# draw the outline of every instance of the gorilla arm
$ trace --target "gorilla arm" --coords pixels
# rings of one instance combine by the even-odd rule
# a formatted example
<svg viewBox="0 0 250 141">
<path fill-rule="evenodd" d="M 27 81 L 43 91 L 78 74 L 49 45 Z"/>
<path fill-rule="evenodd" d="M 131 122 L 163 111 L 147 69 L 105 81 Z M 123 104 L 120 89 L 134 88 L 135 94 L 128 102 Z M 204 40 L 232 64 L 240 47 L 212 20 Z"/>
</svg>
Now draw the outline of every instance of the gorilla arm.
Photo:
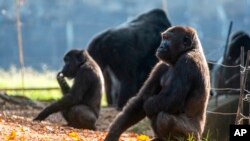
<svg viewBox="0 0 250 141">
<path fill-rule="evenodd" d="M 56 102 L 45 108 L 34 120 L 44 120 L 48 116 L 53 113 L 69 108 L 79 103 L 81 100 L 84 94 L 85 93 L 86 93 L 88 86 L 86 85 L 92 84 L 90 83 L 91 79 L 91 73 L 93 72 L 86 70 L 80 70 L 78 73 L 78 75 L 83 75 L 81 76 L 76 76 L 72 88 L 69 93 Z M 83 84 L 86 86 L 79 85 L 76 84 Z M 79 82 L 80 81 L 82 82 Z"/>
<path fill-rule="evenodd" d="M 70 91 L 70 87 L 66 81 L 62 73 L 63 72 L 60 72 L 58 73 L 56 79 L 57 77 L 57 81 L 61 89 L 63 95 L 65 95 L 69 93 Z"/>
<path fill-rule="evenodd" d="M 158 94 L 154 96 L 149 98 L 144 104 L 144 109 L 148 117 L 156 116 L 160 111 L 164 111 L 170 113 L 175 113 L 182 112 L 184 105 L 185 100 L 188 96 L 190 90 L 192 86 L 193 69 L 193 67 L 191 61 L 186 58 L 180 58 L 179 60 L 169 73 L 171 73 L 169 78 L 164 82 L 162 83 L 167 83 L 168 85 L 163 85 L 162 89 Z"/>
<path fill-rule="evenodd" d="M 141 120 L 146 116 L 143 107 L 144 100 L 158 92 L 160 89 L 160 80 L 161 76 L 164 72 L 168 70 L 168 66 L 162 63 L 158 63 L 154 68 L 151 74 L 142 87 L 139 92 L 138 95 L 130 99 L 126 105 L 111 125 L 107 136 L 104 141 L 117 141 L 122 133 L 123 132 L 128 128 Z"/>
<path fill-rule="evenodd" d="M 117 141 L 122 133 L 123 132 L 128 128 L 138 122 L 145 117 L 145 112 L 144 112 L 142 107 L 143 105 L 143 101 L 142 97 L 136 96 L 132 98 L 131 98 L 123 109 L 121 113 L 116 117 L 115 121 L 111 124 L 108 135 L 107 136 L 105 139 L 105 141 Z"/>
</svg>

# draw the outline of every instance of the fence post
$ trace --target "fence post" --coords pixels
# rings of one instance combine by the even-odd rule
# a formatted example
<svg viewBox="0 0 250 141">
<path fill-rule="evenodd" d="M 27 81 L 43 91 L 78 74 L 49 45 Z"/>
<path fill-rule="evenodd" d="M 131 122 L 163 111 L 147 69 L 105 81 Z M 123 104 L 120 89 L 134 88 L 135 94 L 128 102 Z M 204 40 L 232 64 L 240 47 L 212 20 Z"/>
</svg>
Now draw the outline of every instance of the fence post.
<svg viewBox="0 0 250 141">
<path fill-rule="evenodd" d="M 229 37 L 230 37 L 232 29 L 233 23 L 233 21 L 230 21 L 228 32 L 226 40 L 225 48 L 223 58 L 226 58 L 228 50 Z"/>
<path fill-rule="evenodd" d="M 246 65 L 247 63 L 245 70 L 246 70 L 245 77 L 245 83 L 244 81 L 246 87 L 248 76 L 249 68 L 250 54 L 250 50 L 248 50 L 247 55 L 247 60 L 245 61 L 247 61 Z M 248 114 L 244 114 L 249 116 L 248 118 L 248 122 L 250 125 L 250 117 L 249 119 L 250 115 L 250 102 L 248 101 L 247 100 L 249 108 Z M 243 96 L 246 97 L 246 95 Z"/>
<path fill-rule="evenodd" d="M 167 11 L 167 0 L 162 0 L 162 9 L 164 12 L 168 14 Z"/>
<path fill-rule="evenodd" d="M 245 68 L 244 71 L 245 69 L 244 74 L 244 80 L 243 84 L 244 88 L 243 86 L 244 90 L 243 88 L 244 92 L 243 99 L 242 98 L 243 102 L 242 107 L 244 107 L 244 105 L 248 104 L 243 101 L 247 101 L 245 100 L 244 100 L 246 96 L 245 92 L 246 88 L 245 90 L 246 86 L 247 82 L 246 84 L 247 81 L 249 68 L 248 70 L 249 66 L 249 63 L 250 51 L 249 49 L 247 53 L 246 62 Z M 242 111 L 245 119 L 247 114 L 248 115 L 250 114 L 248 113 L 244 113 L 244 111 Z M 250 123 L 250 119 L 248 118 L 249 121 L 247 122 Z"/>
<path fill-rule="evenodd" d="M 242 105 L 243 101 L 244 87 L 244 72 L 245 74 L 244 69 L 244 49 L 245 48 L 241 47 L 241 52 L 240 56 L 241 60 L 240 71 L 240 92 L 239 101 L 238 105 L 236 118 L 235 123 L 236 125 L 241 124 L 242 124 L 242 121 L 240 120 L 241 118 L 241 114 L 243 110 L 243 103 Z"/>
<path fill-rule="evenodd" d="M 20 0 L 16 0 L 16 23 L 17 29 L 18 45 L 19 57 L 19 61 L 21 73 L 21 83 L 23 89 L 24 87 L 24 61 L 23 52 L 22 37 L 21 21 L 20 14 Z"/>
</svg>

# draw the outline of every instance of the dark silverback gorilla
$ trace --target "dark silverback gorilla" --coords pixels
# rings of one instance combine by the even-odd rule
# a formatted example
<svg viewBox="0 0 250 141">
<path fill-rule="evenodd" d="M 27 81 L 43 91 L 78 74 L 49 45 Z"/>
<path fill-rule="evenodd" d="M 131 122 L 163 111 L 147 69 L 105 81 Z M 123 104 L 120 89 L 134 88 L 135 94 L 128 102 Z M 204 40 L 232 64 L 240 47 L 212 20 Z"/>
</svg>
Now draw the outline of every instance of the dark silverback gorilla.
<svg viewBox="0 0 250 141">
<path fill-rule="evenodd" d="M 63 98 L 44 109 L 34 120 L 43 120 L 51 114 L 56 112 L 61 111 L 63 116 L 67 122 L 69 126 L 77 128 L 96 129 L 95 123 L 98 118 L 100 109 L 101 94 L 103 90 L 103 77 L 100 68 L 85 50 L 78 50 L 72 49 L 65 55 L 64 60 L 65 64 L 61 72 L 58 73 L 57 78 L 59 84 L 61 88 L 63 94 Z M 63 77 L 74 78 L 73 84 L 71 89 Z"/>
<path fill-rule="evenodd" d="M 88 52 L 98 64 L 102 70 L 104 75 L 106 91 L 108 102 L 110 104 L 116 105 L 120 109 L 125 105 L 128 99 L 136 94 L 143 83 L 146 79 L 149 73 L 153 66 L 157 63 L 157 59 L 154 54 L 155 51 L 159 45 L 161 40 L 161 35 L 159 34 L 169 27 L 170 27 L 170 23 L 166 15 L 163 11 L 159 9 L 155 9 L 139 16 L 133 20 L 127 23 L 115 28 L 110 29 L 96 36 L 90 43 L 88 47 Z"/>
<path fill-rule="evenodd" d="M 206 115 L 206 111 L 210 89 L 210 81 L 208 68 L 198 36 L 192 27 L 176 26 L 170 28 L 162 33 L 162 41 L 157 51 L 156 55 L 160 61 L 153 69 L 149 77 L 144 84 L 137 95 L 129 100 L 129 101 L 111 125 L 105 141 L 117 141 L 122 132 L 145 117 L 146 115 L 151 121 L 151 125 L 154 131 L 156 138 L 153 140 L 165 140 L 178 137 L 182 137 L 186 138 L 190 135 L 192 135 L 198 140 L 200 139 L 204 129 Z"/>
<path fill-rule="evenodd" d="M 242 31 L 239 31 L 232 35 L 228 48 L 224 50 L 226 50 L 224 57 L 219 60 L 218 63 L 220 64 L 224 64 L 230 66 L 235 66 L 240 65 L 240 59 L 241 47 L 244 47 L 244 62 L 246 62 L 247 51 L 250 50 L 250 38 L 248 34 Z M 213 88 L 233 88 L 237 89 L 240 88 L 240 67 L 226 67 L 218 65 L 215 65 L 212 71 L 211 78 L 212 82 L 211 84 Z M 240 92 L 234 91 L 220 91 L 212 90 L 213 95 L 228 94 L 237 94 Z M 246 89 L 250 89 L 249 85 Z M 250 81 L 248 78 L 247 81 Z"/>
</svg>

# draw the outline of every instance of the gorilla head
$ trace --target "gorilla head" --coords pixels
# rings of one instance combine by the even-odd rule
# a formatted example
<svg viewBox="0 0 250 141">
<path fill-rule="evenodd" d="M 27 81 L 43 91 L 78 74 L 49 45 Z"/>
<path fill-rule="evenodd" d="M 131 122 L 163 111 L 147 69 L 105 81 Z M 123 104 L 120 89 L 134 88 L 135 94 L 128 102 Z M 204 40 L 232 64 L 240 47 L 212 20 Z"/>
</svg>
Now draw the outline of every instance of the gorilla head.
<svg viewBox="0 0 250 141">
<path fill-rule="evenodd" d="M 196 32 L 193 28 L 189 27 L 184 27 L 176 26 L 170 28 L 164 32 L 162 34 L 162 41 L 158 49 L 157 48 L 156 56 L 161 60 L 171 65 L 175 64 L 180 55 L 192 49 L 198 48 L 197 47 L 197 42 L 195 39 Z"/>
<path fill-rule="evenodd" d="M 76 75 L 81 65 L 85 63 L 86 62 L 86 58 L 84 57 L 84 53 L 86 53 L 82 50 L 72 49 L 74 50 L 71 50 L 67 53 L 66 54 L 64 58 L 64 64 L 65 64 L 62 70 L 62 74 L 67 77 L 70 78 L 74 78 Z"/>
</svg>

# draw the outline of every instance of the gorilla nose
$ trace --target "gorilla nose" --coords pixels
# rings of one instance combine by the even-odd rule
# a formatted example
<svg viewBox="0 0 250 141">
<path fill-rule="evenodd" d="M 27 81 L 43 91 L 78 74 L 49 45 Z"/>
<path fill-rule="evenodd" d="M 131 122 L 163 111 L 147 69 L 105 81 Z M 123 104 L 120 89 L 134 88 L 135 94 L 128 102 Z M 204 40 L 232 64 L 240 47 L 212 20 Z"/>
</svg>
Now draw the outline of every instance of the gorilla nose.
<svg viewBox="0 0 250 141">
<path fill-rule="evenodd" d="M 157 52 L 161 51 L 159 52 L 163 51 L 167 51 L 167 48 L 161 45 L 157 50 Z"/>
<path fill-rule="evenodd" d="M 171 42 L 168 40 L 162 40 L 162 41 L 159 48 L 158 47 L 157 51 L 167 51 L 169 46 L 170 46 Z"/>
</svg>

